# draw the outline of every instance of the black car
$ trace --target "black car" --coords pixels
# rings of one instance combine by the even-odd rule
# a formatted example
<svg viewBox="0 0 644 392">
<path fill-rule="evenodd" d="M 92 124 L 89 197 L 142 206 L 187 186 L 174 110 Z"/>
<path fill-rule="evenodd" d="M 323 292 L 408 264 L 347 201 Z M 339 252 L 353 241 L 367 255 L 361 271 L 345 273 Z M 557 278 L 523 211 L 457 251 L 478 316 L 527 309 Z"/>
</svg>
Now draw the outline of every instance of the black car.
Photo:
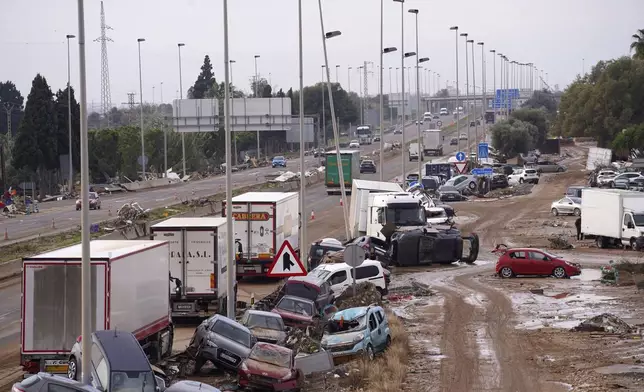
<svg viewBox="0 0 644 392">
<path fill-rule="evenodd" d="M 468 198 L 457 191 L 443 191 L 439 192 L 439 200 L 442 202 L 466 201 Z"/>
<path fill-rule="evenodd" d="M 471 121 L 470 123 L 470 127 L 475 127 L 476 126 L 476 122 L 475 121 Z"/>
<path fill-rule="evenodd" d="M 370 160 L 363 160 L 360 164 L 360 173 L 376 173 L 377 170 L 374 161 Z"/>
<path fill-rule="evenodd" d="M 308 255 L 308 266 L 309 270 L 316 268 L 327 253 L 339 251 L 344 249 L 344 246 L 338 240 L 332 239 L 322 239 L 311 244 Z"/>
<path fill-rule="evenodd" d="M 435 114 L 434 114 L 432 118 L 433 119 L 440 119 L 440 116 Z"/>
<path fill-rule="evenodd" d="M 491 177 L 490 184 L 490 190 L 505 188 L 509 186 L 509 184 L 506 176 L 502 174 L 496 174 Z"/>
<path fill-rule="evenodd" d="M 450 144 L 451 145 L 458 145 L 458 138 L 453 137 L 452 139 L 451 137 Z"/>
</svg>

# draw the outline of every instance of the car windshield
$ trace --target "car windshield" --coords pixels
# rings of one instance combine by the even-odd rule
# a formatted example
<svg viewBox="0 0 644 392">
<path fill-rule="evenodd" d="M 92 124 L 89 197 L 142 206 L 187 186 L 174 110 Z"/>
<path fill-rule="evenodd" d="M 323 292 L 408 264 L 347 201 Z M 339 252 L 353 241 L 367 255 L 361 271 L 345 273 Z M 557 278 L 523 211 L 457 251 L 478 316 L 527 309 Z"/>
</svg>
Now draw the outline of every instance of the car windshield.
<svg viewBox="0 0 644 392">
<path fill-rule="evenodd" d="M 575 197 L 571 197 L 569 198 L 573 203 L 577 204 L 581 204 L 581 198 Z"/>
<path fill-rule="evenodd" d="M 284 331 L 284 326 L 283 322 L 280 317 L 269 316 L 257 314 L 250 314 L 246 325 L 249 329 L 258 328 L 268 329 L 280 331 Z"/>
<path fill-rule="evenodd" d="M 272 350 L 271 348 L 261 345 L 256 345 L 252 350 L 249 355 L 250 359 L 269 364 L 285 368 L 291 368 L 291 354 L 280 350 Z"/>
<path fill-rule="evenodd" d="M 110 390 L 113 392 L 155 392 L 155 381 L 153 373 L 150 371 L 146 372 L 132 371 L 115 371 L 111 373 Z"/>
<path fill-rule="evenodd" d="M 89 199 L 96 199 L 97 197 L 98 196 L 94 193 L 90 193 L 89 195 Z"/>
<path fill-rule="evenodd" d="M 276 307 L 281 310 L 290 312 L 306 316 L 314 316 L 313 304 L 307 302 L 299 301 L 289 298 L 283 298 Z"/>
<path fill-rule="evenodd" d="M 312 284 L 308 284 L 300 281 L 288 281 L 285 287 L 285 293 L 288 295 L 292 295 L 297 297 L 302 298 L 308 299 L 314 301 L 317 297 L 319 293 L 319 287 Z"/>
<path fill-rule="evenodd" d="M 273 159 L 277 161 L 282 161 L 286 159 L 282 156 L 278 156 Z"/>
<path fill-rule="evenodd" d="M 228 322 L 223 321 L 219 320 L 220 321 L 216 321 L 211 330 L 215 333 L 224 337 L 228 339 L 236 342 L 246 347 L 250 347 L 251 338 L 249 333 L 238 327 Z"/>
<path fill-rule="evenodd" d="M 323 266 L 319 266 L 314 269 L 307 274 L 309 276 L 313 276 L 317 277 L 322 280 L 326 280 L 326 279 L 331 273 L 330 271 L 326 270 Z"/>
<path fill-rule="evenodd" d="M 346 320 L 342 317 L 338 319 L 334 318 L 327 323 L 327 329 L 330 334 L 340 334 L 350 332 L 354 332 L 362 330 L 366 328 L 367 322 L 367 316 L 365 312 L 364 314 L 360 315 L 349 320 Z"/>
</svg>

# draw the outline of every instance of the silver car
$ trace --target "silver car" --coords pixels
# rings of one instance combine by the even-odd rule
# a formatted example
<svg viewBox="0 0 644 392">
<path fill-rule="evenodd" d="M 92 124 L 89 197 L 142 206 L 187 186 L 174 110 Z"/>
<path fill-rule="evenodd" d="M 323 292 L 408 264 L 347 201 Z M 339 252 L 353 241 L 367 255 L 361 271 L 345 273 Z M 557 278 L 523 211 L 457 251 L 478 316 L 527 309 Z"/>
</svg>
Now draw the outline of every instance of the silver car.
<svg viewBox="0 0 644 392">
<path fill-rule="evenodd" d="M 285 326 L 281 316 L 275 313 L 251 309 L 244 312 L 244 314 L 240 320 L 240 323 L 248 328 L 252 334 L 258 341 L 282 345 L 285 343 L 287 336 L 285 330 Z"/>
<path fill-rule="evenodd" d="M 536 168 L 539 173 L 554 173 L 567 171 L 565 167 L 554 162 L 546 161 L 540 161 L 540 162 L 535 163 L 534 168 Z"/>
<path fill-rule="evenodd" d="M 440 192 L 444 191 L 444 186 L 453 187 L 457 189 L 460 193 L 467 189 L 470 191 L 475 191 L 477 188 L 477 182 L 476 178 L 472 175 L 459 175 L 455 177 L 453 177 L 449 180 L 442 186 L 437 190 Z"/>
<path fill-rule="evenodd" d="M 552 215 L 556 216 L 564 214 L 571 214 L 577 216 L 581 216 L 581 198 L 575 197 L 565 197 L 556 201 L 551 204 L 551 211 Z"/>
<path fill-rule="evenodd" d="M 45 373 L 39 373 L 29 377 L 13 385 L 11 392 L 32 392 L 53 391 L 76 392 L 100 392 L 100 390 L 89 385 L 85 385 L 80 382 L 61 376 Z"/>
</svg>

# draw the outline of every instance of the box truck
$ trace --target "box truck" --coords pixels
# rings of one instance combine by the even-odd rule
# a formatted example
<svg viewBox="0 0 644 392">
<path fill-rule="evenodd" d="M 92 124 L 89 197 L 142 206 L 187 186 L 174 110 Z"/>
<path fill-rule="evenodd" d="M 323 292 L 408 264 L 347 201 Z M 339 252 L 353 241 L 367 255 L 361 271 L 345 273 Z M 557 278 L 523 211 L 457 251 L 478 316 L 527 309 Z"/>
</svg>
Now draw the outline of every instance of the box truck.
<svg viewBox="0 0 644 392">
<path fill-rule="evenodd" d="M 614 189 L 599 189 L 587 188 L 582 190 L 581 227 L 582 234 L 589 236 L 594 236 L 598 247 L 603 248 L 611 246 L 628 246 L 634 249 L 637 238 L 644 235 L 644 193 Z"/>
<path fill-rule="evenodd" d="M 416 142 L 414 142 L 409 144 L 408 150 L 409 156 L 409 161 L 418 160 L 418 159 L 423 160 L 423 147 Z"/>
<path fill-rule="evenodd" d="M 190 317 L 208 317 L 218 312 L 220 298 L 226 295 L 227 278 L 226 269 L 227 252 L 226 241 L 226 219 L 221 217 L 175 217 L 156 224 L 151 227 L 151 239 L 169 241 L 169 269 L 171 282 L 170 287 L 170 301 L 173 318 Z"/>
<path fill-rule="evenodd" d="M 345 187 L 345 192 L 351 192 L 352 180 L 360 178 L 360 150 L 340 150 Z M 327 194 L 340 194 L 340 179 L 337 161 L 337 154 L 335 150 L 326 153 L 325 176 L 325 183 Z"/>
<path fill-rule="evenodd" d="M 402 193 L 404 191 L 400 185 L 392 182 L 381 182 L 365 180 L 354 180 L 352 187 L 349 222 L 350 226 L 350 232 L 353 239 L 361 235 L 365 235 L 367 231 L 367 225 L 369 213 L 369 195 L 375 193 Z"/>
<path fill-rule="evenodd" d="M 295 250 L 299 253 L 299 195 L 295 192 L 248 192 L 233 198 L 232 213 L 234 221 L 235 254 L 237 269 L 236 273 L 237 277 L 252 276 L 266 276 L 273 260 L 284 242 L 288 241 Z M 225 201 L 222 207 L 222 216 L 226 217 L 226 206 Z"/>
<path fill-rule="evenodd" d="M 133 333 L 147 354 L 156 359 L 168 357 L 172 353 L 173 331 L 168 292 L 169 244 L 165 241 L 117 241 L 97 240 L 90 243 L 92 323 L 90 327 L 92 331 L 115 329 Z M 81 268 L 82 250 L 80 244 L 23 259 L 21 311 L 21 365 L 27 373 L 45 372 L 66 374 L 70 350 L 81 334 Z"/>
<path fill-rule="evenodd" d="M 422 132 L 422 139 L 423 151 L 425 155 L 430 155 L 443 156 L 443 146 L 444 138 L 443 131 L 439 129 L 429 129 Z"/>
</svg>

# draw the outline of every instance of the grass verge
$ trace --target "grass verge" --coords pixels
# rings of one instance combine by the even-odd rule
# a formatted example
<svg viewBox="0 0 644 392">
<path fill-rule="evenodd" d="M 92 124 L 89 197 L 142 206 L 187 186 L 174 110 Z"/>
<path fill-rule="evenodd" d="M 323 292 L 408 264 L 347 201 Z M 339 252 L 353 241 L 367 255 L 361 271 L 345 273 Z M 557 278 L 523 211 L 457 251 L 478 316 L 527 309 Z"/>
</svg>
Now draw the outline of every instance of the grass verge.
<svg viewBox="0 0 644 392">
<path fill-rule="evenodd" d="M 409 336 L 401 320 L 391 312 L 387 311 L 387 317 L 391 332 L 392 341 L 391 345 L 385 353 L 377 358 L 372 362 L 361 361 L 358 368 L 359 372 L 351 372 L 352 384 L 356 389 L 361 388 L 367 391 L 374 392 L 381 392 L 400 391 L 408 373 L 408 366 L 410 350 L 409 343 Z"/>
</svg>

